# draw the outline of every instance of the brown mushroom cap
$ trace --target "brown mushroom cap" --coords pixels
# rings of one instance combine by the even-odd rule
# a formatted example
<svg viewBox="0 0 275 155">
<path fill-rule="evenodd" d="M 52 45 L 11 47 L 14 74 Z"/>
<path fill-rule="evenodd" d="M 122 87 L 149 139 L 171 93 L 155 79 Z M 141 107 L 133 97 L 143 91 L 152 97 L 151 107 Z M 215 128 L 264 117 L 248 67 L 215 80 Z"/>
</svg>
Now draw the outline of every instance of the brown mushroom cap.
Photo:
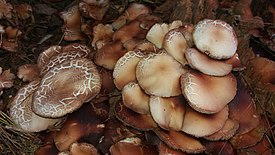
<svg viewBox="0 0 275 155">
<path fill-rule="evenodd" d="M 149 96 L 143 92 L 143 91 L 140 87 L 136 82 L 129 82 L 128 84 L 124 86 L 121 92 L 122 96 L 122 99 L 125 106 L 134 111 L 141 114 L 149 114 Z"/>
<path fill-rule="evenodd" d="M 169 55 L 164 51 L 161 51 L 157 53 L 151 53 L 142 58 L 139 62 L 136 69 L 136 77 L 139 84 L 147 94 L 164 97 L 176 96 L 180 94 L 181 94 L 180 85 L 180 77 L 185 71 L 182 67 L 180 63 L 177 62 L 174 58 Z"/>
<path fill-rule="evenodd" d="M 0 96 L 2 93 L 2 89 L 7 88 L 11 88 L 13 85 L 14 79 L 17 77 L 12 73 L 10 71 L 10 69 L 9 69 L 2 71 L 2 69 L 0 66 Z"/>
<path fill-rule="evenodd" d="M 145 54 L 152 53 L 150 52 L 156 53 L 159 49 L 152 43 L 147 40 L 145 40 L 141 41 L 138 45 L 137 43 L 136 47 L 133 49 L 136 50 L 143 52 Z"/>
<path fill-rule="evenodd" d="M 184 118 L 185 112 L 185 105 L 187 101 L 186 102 L 184 98 L 181 94 L 181 96 L 166 98 L 159 97 L 155 96 L 151 96 L 149 105 L 150 107 L 150 111 L 153 118 L 158 125 L 164 129 L 171 130 L 179 131 L 182 129 L 183 125 Z"/>
<path fill-rule="evenodd" d="M 40 75 L 39 70 L 37 64 L 24 64 L 26 65 L 19 66 L 17 74 L 18 78 L 22 79 L 24 82 L 27 81 L 33 81 L 38 80 L 40 79 Z"/>
<path fill-rule="evenodd" d="M 186 73 L 181 76 L 181 84 L 182 92 L 188 101 L 189 105 L 196 110 L 203 113 L 211 114 L 216 113 L 220 111 L 235 97 L 237 89 L 237 81 L 234 75 L 231 73 L 225 76 L 221 77 L 217 77 L 206 75 L 197 71 L 190 69 Z"/>
<path fill-rule="evenodd" d="M 10 19 L 12 18 L 12 14 L 13 6 L 9 3 L 6 2 L 6 0 L 1 0 L 0 3 L 0 19 L 6 18 Z"/>
<path fill-rule="evenodd" d="M 79 10 L 84 17 L 92 18 L 96 20 L 102 20 L 109 7 L 109 0 L 81 0 L 81 2 L 79 4 Z"/>
<path fill-rule="evenodd" d="M 93 62 L 89 60 L 84 58 L 76 59 L 70 61 L 66 61 L 61 64 L 56 66 L 46 73 L 41 81 L 40 85 L 38 89 L 34 95 L 34 100 L 32 106 L 33 111 L 37 114 L 44 117 L 48 117 L 52 118 L 61 117 L 76 110 L 85 102 L 87 102 L 96 96 L 99 92 L 101 88 L 101 79 L 96 67 Z"/>
<path fill-rule="evenodd" d="M 204 52 L 211 57 L 217 59 L 224 59 L 232 57 L 235 53 L 237 49 L 238 41 L 237 42 L 237 37 L 233 29 L 230 25 L 223 21 L 219 20 L 218 20 L 205 19 L 199 22 L 198 22 L 194 29 L 193 37 L 195 45 L 200 51 Z"/>
<path fill-rule="evenodd" d="M 111 25 L 107 24 L 106 25 L 100 24 L 99 24 L 93 27 L 93 37 L 92 46 L 97 49 L 99 49 L 103 47 L 104 45 L 112 40 L 112 36 L 114 32 Z"/>
<path fill-rule="evenodd" d="M 118 60 L 114 68 L 113 74 L 114 82 L 117 88 L 120 90 L 128 83 L 131 82 L 136 81 L 136 68 L 138 63 L 144 55 L 142 52 L 137 51 L 130 51 L 128 52 Z"/>
<path fill-rule="evenodd" d="M 167 131 L 159 129 L 154 129 L 153 131 L 155 132 L 162 141 L 170 147 L 174 149 L 183 151 L 189 153 L 199 153 L 204 151 L 205 149 L 205 148 L 198 139 L 186 134 L 182 132 L 171 130 Z"/>
<path fill-rule="evenodd" d="M 188 154 L 180 150 L 173 149 L 164 143 L 162 142 L 160 142 L 158 146 L 159 151 L 159 155 L 186 155 Z"/>
<path fill-rule="evenodd" d="M 17 14 L 18 18 L 19 18 L 23 20 L 27 19 L 31 16 L 32 10 L 32 6 L 28 4 L 16 4 L 18 5 L 14 5 L 14 7 L 13 11 Z"/>
<path fill-rule="evenodd" d="M 97 150 L 92 144 L 86 143 L 82 142 L 84 143 L 78 143 L 77 142 L 73 143 L 70 147 L 70 155 L 99 155 L 99 154 Z"/>
<path fill-rule="evenodd" d="M 220 111 L 214 114 L 203 114 L 196 111 L 192 108 L 190 106 L 186 106 L 186 110 L 185 117 L 183 122 L 183 126 L 182 131 L 183 131 L 188 134 L 192 135 L 196 137 L 202 137 L 210 135 L 220 130 L 224 126 L 226 121 L 228 118 L 228 110 L 229 110 L 228 106 L 226 106 Z"/>
<path fill-rule="evenodd" d="M 21 88 L 17 93 L 10 105 L 10 116 L 14 122 L 15 122 L 19 129 L 23 130 L 25 132 L 40 132 L 40 131 L 48 129 L 48 127 L 52 126 L 57 123 L 61 121 L 60 119 L 49 119 L 41 117 L 32 112 L 31 107 L 31 106 L 33 99 L 33 94 L 37 89 L 39 85 L 39 81 L 34 81 Z"/>
<path fill-rule="evenodd" d="M 57 55 L 57 54 L 62 52 L 62 46 L 61 46 L 56 45 L 52 46 L 48 48 L 41 53 L 40 54 L 37 60 L 37 65 L 40 70 L 48 63 L 53 56 Z"/>
<path fill-rule="evenodd" d="M 226 75 L 230 73 L 232 69 L 232 65 L 218 60 L 213 59 L 202 53 L 197 50 L 198 49 L 193 48 L 189 48 L 185 53 L 185 57 L 187 60 L 189 65 L 194 69 L 196 69 L 205 74 L 209 75 L 218 76 L 222 76 Z"/>
</svg>

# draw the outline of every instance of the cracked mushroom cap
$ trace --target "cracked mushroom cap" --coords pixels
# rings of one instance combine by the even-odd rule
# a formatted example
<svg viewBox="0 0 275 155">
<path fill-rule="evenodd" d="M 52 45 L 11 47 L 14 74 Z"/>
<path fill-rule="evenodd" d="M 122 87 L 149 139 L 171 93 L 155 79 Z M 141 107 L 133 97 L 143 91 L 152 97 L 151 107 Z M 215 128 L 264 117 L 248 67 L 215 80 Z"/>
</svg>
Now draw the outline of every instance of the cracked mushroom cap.
<svg viewBox="0 0 275 155">
<path fill-rule="evenodd" d="M 151 114 L 156 123 L 163 129 L 179 131 L 182 129 L 183 125 L 184 118 L 185 112 L 185 103 L 183 102 L 186 102 L 183 96 L 181 94 L 181 96 L 166 98 L 159 97 L 155 96 L 151 96 L 150 99 L 149 105 Z"/>
<path fill-rule="evenodd" d="M 37 115 L 31 110 L 31 106 L 33 99 L 33 94 L 37 89 L 39 85 L 39 81 L 34 81 L 21 88 L 17 93 L 10 105 L 10 116 L 19 128 L 25 132 L 39 132 L 45 130 L 61 121 L 61 119 L 50 119 L 41 117 Z"/>
<path fill-rule="evenodd" d="M 181 76 L 181 84 L 182 92 L 187 100 L 190 106 L 196 110 L 202 113 L 211 114 L 216 113 L 220 111 L 235 97 L 237 90 L 237 81 L 234 75 L 231 73 L 225 76 L 221 77 L 216 77 L 207 75 L 191 69 L 187 69 L 189 70 Z"/>
<path fill-rule="evenodd" d="M 44 117 L 54 118 L 61 117 L 76 110 L 85 102 L 87 102 L 96 96 L 99 92 L 101 88 L 101 79 L 97 69 L 93 62 L 87 59 L 83 58 L 75 59 L 70 61 L 66 61 L 61 64 L 54 67 L 44 75 L 38 88 L 34 95 L 34 100 L 32 106 L 33 111 L 37 114 Z"/>
<path fill-rule="evenodd" d="M 124 87 L 127 83 L 136 81 L 136 68 L 138 64 L 138 63 L 144 56 L 145 55 L 141 52 L 137 51 L 130 51 L 128 52 L 118 60 L 114 68 L 113 73 L 114 82 L 117 88 L 120 90 Z"/>
<path fill-rule="evenodd" d="M 224 62 L 222 61 L 216 60 L 209 57 L 203 53 L 199 52 L 197 49 L 193 48 L 189 48 L 185 53 L 185 57 L 187 60 L 189 65 L 194 69 L 198 70 L 203 73 L 208 75 L 217 76 L 224 76 L 230 73 L 232 69 L 232 65 Z"/>
<path fill-rule="evenodd" d="M 235 53 L 237 49 L 238 42 L 237 37 L 233 28 L 227 23 L 223 21 L 219 20 L 218 20 L 205 19 L 199 22 L 198 22 L 194 29 L 193 36 L 194 42 L 197 48 L 211 57 L 217 59 L 226 59 L 232 57 Z"/>
<path fill-rule="evenodd" d="M 121 92 L 122 96 L 122 99 L 125 106 L 134 111 L 141 114 L 149 114 L 149 96 L 145 93 L 143 91 L 138 84 L 139 83 L 133 82 L 129 82 L 128 84 L 124 86 Z"/>
<path fill-rule="evenodd" d="M 136 77 L 138 82 L 141 87 L 147 94 L 152 95 L 163 97 L 167 97 L 180 95 L 181 94 L 180 85 L 180 77 L 185 71 L 182 67 L 182 65 L 178 62 L 171 56 L 164 51 L 163 50 L 157 53 L 151 53 L 142 58 L 139 62 L 136 69 Z"/>
<path fill-rule="evenodd" d="M 48 63 L 53 56 L 57 55 L 57 54 L 62 52 L 62 46 L 54 45 L 50 47 L 45 50 L 39 54 L 37 61 L 37 65 L 40 70 Z"/>
<path fill-rule="evenodd" d="M 182 131 L 188 134 L 192 135 L 196 137 L 202 137 L 210 135 L 220 130 L 224 126 L 226 121 L 228 118 L 229 110 L 228 106 L 226 106 L 220 111 L 214 114 L 203 114 L 196 111 L 192 108 L 190 106 L 186 106 L 186 110 L 185 117 L 183 122 L 183 126 Z"/>
</svg>

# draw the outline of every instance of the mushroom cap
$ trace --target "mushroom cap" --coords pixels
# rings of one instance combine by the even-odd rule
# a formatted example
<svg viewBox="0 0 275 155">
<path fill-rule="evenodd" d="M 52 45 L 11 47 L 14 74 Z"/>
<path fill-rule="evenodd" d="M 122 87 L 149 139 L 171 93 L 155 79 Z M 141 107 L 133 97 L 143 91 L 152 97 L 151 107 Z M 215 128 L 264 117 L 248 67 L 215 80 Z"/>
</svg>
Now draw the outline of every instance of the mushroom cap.
<svg viewBox="0 0 275 155">
<path fill-rule="evenodd" d="M 173 149 L 164 143 L 162 142 L 160 142 L 158 146 L 159 151 L 159 155 L 186 155 L 188 154 L 180 150 Z"/>
<path fill-rule="evenodd" d="M 40 54 L 38 57 L 37 61 L 37 65 L 40 70 L 48 63 L 53 56 L 57 55 L 57 54 L 62 52 L 62 46 L 54 45 L 50 47 L 45 50 L 41 53 Z"/>
<path fill-rule="evenodd" d="M 13 85 L 14 79 L 17 77 L 12 73 L 11 73 L 10 69 L 9 69 L 2 71 L 2 69 L 0 66 L 0 92 L 1 92 L 3 88 L 11 88 Z"/>
<path fill-rule="evenodd" d="M 235 97 L 237 90 L 237 81 L 234 75 L 231 73 L 225 76 L 221 77 L 216 77 L 207 75 L 191 69 L 187 69 L 189 70 L 181 76 L 181 84 L 182 92 L 187 100 L 190 106 L 196 110 L 202 113 L 211 114 L 216 113 L 220 111 Z"/>
<path fill-rule="evenodd" d="M 166 98 L 159 97 L 155 96 L 151 96 L 150 99 L 149 105 L 151 114 L 156 123 L 163 129 L 179 131 L 182 129 L 183 125 L 184 118 L 185 112 L 185 102 L 187 102 L 182 95 L 181 96 Z"/>
<path fill-rule="evenodd" d="M 136 81 L 136 68 L 138 63 L 144 55 L 142 52 L 136 51 L 130 51 L 128 52 L 118 60 L 114 68 L 113 73 L 114 82 L 117 88 L 120 90 L 128 83 L 131 82 Z"/>
<path fill-rule="evenodd" d="M 149 96 L 143 92 L 143 91 L 140 87 L 136 82 L 129 82 L 128 84 L 124 86 L 121 92 L 122 96 L 122 99 L 125 106 L 134 111 L 141 114 L 149 114 Z"/>
<path fill-rule="evenodd" d="M 136 69 L 136 77 L 138 82 L 141 87 L 147 94 L 152 95 L 164 97 L 176 96 L 180 94 L 181 94 L 180 85 L 180 77 L 185 71 L 182 67 L 180 63 L 179 63 L 172 57 L 164 51 L 160 51 L 157 53 L 151 53 L 142 58 L 139 62 Z"/>
<path fill-rule="evenodd" d="M 99 92 L 101 88 L 101 81 L 100 76 L 96 67 L 93 62 L 87 59 L 83 58 L 75 59 L 70 61 L 66 61 L 54 67 L 44 75 L 38 88 L 34 95 L 34 100 L 32 106 L 33 111 L 37 114 L 44 117 L 54 118 L 61 117 L 76 110 L 85 102 L 87 102 L 96 96 Z"/>
<path fill-rule="evenodd" d="M 232 65 L 218 60 L 213 59 L 202 53 L 197 50 L 198 49 L 193 48 L 189 48 L 185 53 L 185 57 L 187 60 L 189 65 L 194 69 L 198 70 L 203 73 L 208 75 L 217 76 L 222 76 L 226 75 L 230 73 L 232 69 Z"/>
<path fill-rule="evenodd" d="M 34 81 L 30 83 L 21 88 L 17 93 L 10 105 L 10 115 L 11 119 L 15 122 L 18 127 L 25 132 L 39 132 L 48 129 L 48 127 L 53 126 L 57 123 L 61 121 L 60 119 L 49 119 L 41 117 L 32 112 L 31 107 L 31 106 L 33 99 L 33 94 L 37 89 L 39 85 L 39 81 Z"/>
<path fill-rule="evenodd" d="M 21 79 L 25 82 L 26 81 L 32 81 L 39 80 L 40 78 L 39 70 L 37 64 L 24 64 L 26 65 L 22 65 L 18 67 L 17 77 Z"/>
<path fill-rule="evenodd" d="M 0 19 L 6 18 L 10 19 L 12 18 L 12 14 L 13 6 L 9 3 L 6 2 L 6 0 L 1 0 L 0 3 Z"/>
<path fill-rule="evenodd" d="M 112 36 L 114 32 L 112 26 L 108 24 L 104 25 L 103 24 L 99 24 L 93 27 L 93 36 L 92 45 L 94 48 L 99 49 L 103 47 L 104 45 L 112 40 Z"/>
<path fill-rule="evenodd" d="M 109 0 L 99 0 L 101 1 L 95 0 L 81 0 L 81 2 L 79 4 L 79 10 L 84 17 L 92 18 L 96 20 L 102 20 L 105 14 L 109 8 Z"/>
<path fill-rule="evenodd" d="M 96 148 L 92 144 L 86 143 L 82 142 L 84 143 L 80 143 L 74 142 L 76 143 L 71 144 L 70 149 L 70 155 L 99 155 L 99 154 Z"/>
<path fill-rule="evenodd" d="M 210 135 L 218 131 L 223 127 L 225 123 L 228 118 L 229 110 L 228 106 L 226 106 L 220 111 L 214 114 L 203 114 L 196 111 L 192 108 L 190 106 L 186 106 L 186 110 L 185 117 L 183 122 L 183 126 L 182 131 L 188 134 L 192 135 L 196 137 L 202 137 Z"/>
<path fill-rule="evenodd" d="M 31 16 L 32 10 L 32 6 L 28 4 L 23 4 L 25 3 L 21 4 L 14 5 L 14 7 L 13 11 L 16 12 L 18 18 L 19 16 L 19 18 L 24 20 L 27 19 Z"/>
<path fill-rule="evenodd" d="M 179 62 L 183 65 L 187 64 L 186 63 L 186 59 L 184 58 L 184 54 L 186 51 L 188 47 L 187 41 L 184 36 L 181 32 L 180 28 L 170 30 L 168 33 L 167 32 L 163 40 L 163 48 Z"/>
<path fill-rule="evenodd" d="M 194 42 L 196 46 L 200 51 L 204 52 L 211 57 L 217 59 L 226 59 L 232 57 L 235 53 L 237 49 L 238 42 L 237 37 L 234 30 L 233 29 L 229 24 L 223 21 L 219 20 L 217 20 L 205 19 L 197 23 L 194 29 L 193 36 Z"/>
<path fill-rule="evenodd" d="M 199 153 L 204 151 L 205 149 L 205 148 L 198 139 L 182 132 L 178 131 L 171 130 L 167 131 L 163 130 L 157 128 L 153 130 L 158 136 L 162 141 L 170 147 L 174 149 L 183 151 L 189 153 Z"/>
</svg>

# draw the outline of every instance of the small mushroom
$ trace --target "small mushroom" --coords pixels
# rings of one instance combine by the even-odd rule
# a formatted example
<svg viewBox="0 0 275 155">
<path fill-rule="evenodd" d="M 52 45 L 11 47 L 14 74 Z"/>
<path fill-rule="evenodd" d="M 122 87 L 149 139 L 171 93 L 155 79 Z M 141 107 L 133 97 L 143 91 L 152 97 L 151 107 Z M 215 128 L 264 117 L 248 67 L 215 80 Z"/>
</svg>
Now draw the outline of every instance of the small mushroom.
<svg viewBox="0 0 275 155">
<path fill-rule="evenodd" d="M 182 92 L 188 101 L 189 105 L 197 111 L 201 112 L 202 113 L 211 114 L 216 113 L 220 111 L 235 97 L 237 89 L 237 81 L 234 75 L 231 73 L 225 76 L 221 77 L 216 77 L 207 75 L 191 69 L 188 69 L 188 71 L 184 73 L 181 77 L 181 84 Z"/>
<path fill-rule="evenodd" d="M 194 29 L 193 36 L 194 42 L 197 48 L 211 57 L 217 59 L 226 59 L 232 57 L 235 53 L 236 52 L 238 43 L 236 34 L 232 27 L 227 23 L 223 21 L 219 20 L 218 20 L 205 19 L 197 23 Z"/>
<path fill-rule="evenodd" d="M 112 36 L 114 32 L 111 25 L 107 24 L 106 25 L 100 24 L 99 24 L 93 27 L 93 37 L 92 46 L 97 49 L 101 49 L 103 46 L 112 41 Z"/>
<path fill-rule="evenodd" d="M 98 94 L 101 88 L 101 81 L 100 76 L 96 67 L 93 62 L 87 59 L 83 58 L 79 58 L 64 62 L 54 67 L 46 73 L 43 77 L 39 86 L 37 90 L 34 94 L 34 100 L 32 106 L 33 111 L 37 114 L 44 117 L 54 118 L 61 117 L 78 109 L 84 102 L 88 102 Z"/>
<path fill-rule="evenodd" d="M 109 8 L 109 0 L 81 0 L 81 2 L 79 4 L 79 10 L 83 16 L 88 18 L 92 18 L 96 20 L 102 20 L 105 14 Z"/>
<path fill-rule="evenodd" d="M 74 6 L 73 6 L 67 10 L 60 13 L 60 17 L 64 20 L 64 24 L 63 28 L 64 34 L 64 40 L 69 41 L 84 40 L 85 36 L 84 35 L 81 31 L 81 15 L 77 5 L 76 5 Z"/>
<path fill-rule="evenodd" d="M 183 66 L 179 63 L 172 57 L 164 51 L 163 50 L 156 53 L 151 53 L 142 58 L 139 62 L 136 69 L 136 77 L 138 82 L 141 87 L 147 94 L 152 95 L 164 97 L 176 96 L 181 94 L 180 84 L 180 76 L 186 71 L 181 67 Z"/>
<path fill-rule="evenodd" d="M 0 19 L 4 19 L 5 18 L 10 19 L 12 18 L 12 14 L 13 6 L 9 3 L 6 2 L 6 0 L 1 0 L 0 3 Z"/>
<path fill-rule="evenodd" d="M 34 81 L 21 88 L 17 93 L 10 105 L 10 116 L 20 130 L 22 130 L 25 132 L 39 132 L 45 130 L 61 121 L 61 119 L 50 119 L 41 117 L 37 115 L 31 110 L 31 106 L 33 99 L 33 93 L 37 90 L 39 83 L 38 81 Z"/>
<path fill-rule="evenodd" d="M 70 146 L 69 153 L 70 151 L 69 155 L 99 155 L 99 154 L 96 148 L 92 144 L 81 142 L 83 143 L 78 143 L 76 142 L 74 143 Z"/>
<path fill-rule="evenodd" d="M 19 66 L 17 74 L 17 77 L 23 80 L 24 82 L 29 81 L 35 81 L 40 80 L 41 77 L 40 76 L 39 70 L 37 64 L 24 64 L 26 65 Z"/>
<path fill-rule="evenodd" d="M 192 108 L 190 106 L 186 106 L 186 110 L 184 119 L 182 131 L 188 134 L 192 135 L 196 137 L 202 137 L 210 135 L 222 129 L 222 128 L 225 124 L 225 123 L 228 118 L 229 110 L 228 106 L 226 106 L 220 111 L 214 114 L 203 114 L 196 111 Z"/>
<path fill-rule="evenodd" d="M 3 72 L 2 67 L 0 67 L 0 96 L 3 92 L 2 89 L 7 88 L 11 88 L 13 85 L 15 77 L 16 78 L 14 74 L 10 72 L 10 69 L 4 71 Z"/>
<path fill-rule="evenodd" d="M 112 24 L 112 27 L 116 30 L 120 28 L 126 24 L 128 22 L 133 20 L 137 17 L 142 14 L 149 14 L 151 12 L 150 8 L 143 4 L 133 3 L 131 3 L 121 16 L 115 20 Z"/>
<path fill-rule="evenodd" d="M 25 20 L 31 17 L 31 14 L 33 10 L 32 11 L 32 6 L 28 4 L 17 4 L 19 5 L 14 5 L 14 7 L 13 11 L 15 12 L 19 19 Z"/>
<path fill-rule="evenodd" d="M 161 143 L 158 145 L 159 153 L 159 155 L 186 155 L 188 154 L 180 150 L 173 149 L 167 145 L 163 142 L 159 142 Z"/>
<path fill-rule="evenodd" d="M 232 65 L 219 60 L 216 60 L 209 57 L 203 53 L 199 52 L 197 49 L 193 48 L 189 48 L 185 53 L 185 57 L 187 60 L 189 65 L 194 69 L 198 70 L 203 73 L 208 75 L 217 76 L 224 76 L 230 73 L 232 69 Z"/>
<path fill-rule="evenodd" d="M 181 94 L 181 96 L 166 98 L 159 97 L 155 96 L 151 96 L 150 99 L 149 105 L 151 114 L 156 123 L 162 128 L 168 130 L 170 130 L 181 131 L 183 127 L 183 124 L 185 112 L 185 105 L 187 101 L 186 102 L 184 98 Z"/>
<path fill-rule="evenodd" d="M 136 81 L 136 68 L 138 64 L 138 63 L 144 55 L 142 52 L 137 51 L 129 51 L 116 62 L 113 72 L 113 74 L 114 82 L 116 86 L 120 91 L 127 83 Z"/>
<path fill-rule="evenodd" d="M 22 31 L 17 28 L 13 28 L 12 26 L 9 26 L 5 28 L 5 34 L 2 41 L 2 49 L 6 50 L 10 52 L 17 52 L 18 46 L 19 46 L 18 41 L 18 40 L 22 35 Z"/>
<path fill-rule="evenodd" d="M 122 96 L 122 99 L 125 106 L 134 111 L 141 114 L 149 114 L 149 96 L 143 92 L 143 91 L 140 87 L 136 82 L 129 82 L 128 84 L 124 86 L 121 92 Z"/>
</svg>

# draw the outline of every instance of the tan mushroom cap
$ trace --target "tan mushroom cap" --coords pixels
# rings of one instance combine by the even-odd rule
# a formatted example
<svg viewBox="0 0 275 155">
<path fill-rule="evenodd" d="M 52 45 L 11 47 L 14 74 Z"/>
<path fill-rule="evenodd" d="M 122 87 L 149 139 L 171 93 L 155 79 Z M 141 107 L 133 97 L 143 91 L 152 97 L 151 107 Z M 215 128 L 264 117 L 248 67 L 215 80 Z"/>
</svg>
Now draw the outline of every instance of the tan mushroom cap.
<svg viewBox="0 0 275 155">
<path fill-rule="evenodd" d="M 107 24 L 106 25 L 100 24 L 99 24 L 93 27 L 93 35 L 92 46 L 97 49 L 99 49 L 103 47 L 104 45 L 112 40 L 112 36 L 114 32 L 111 25 Z"/>
<path fill-rule="evenodd" d="M 197 49 L 193 48 L 189 48 L 185 53 L 185 57 L 187 60 L 189 65 L 194 69 L 198 70 L 203 73 L 208 75 L 217 76 L 224 76 L 230 73 L 232 69 L 232 65 L 224 62 L 222 61 L 216 60 L 209 57 L 203 53 L 199 52 Z"/>
<path fill-rule="evenodd" d="M 204 151 L 205 149 L 205 148 L 200 141 L 196 138 L 182 132 L 178 131 L 171 130 L 167 131 L 159 129 L 154 129 L 153 131 L 155 132 L 162 141 L 170 147 L 174 149 L 183 151 L 189 153 L 200 153 Z"/>
<path fill-rule="evenodd" d="M 210 135 L 220 130 L 224 126 L 226 121 L 228 118 L 229 110 L 228 106 L 226 106 L 220 111 L 214 114 L 203 114 L 196 111 L 192 108 L 190 106 L 186 106 L 186 110 L 185 117 L 183 122 L 183 126 L 182 131 L 188 134 L 192 135 L 196 137 L 202 137 Z"/>
<path fill-rule="evenodd" d="M 186 73 L 181 76 L 181 84 L 182 92 L 188 101 L 189 105 L 197 111 L 208 114 L 211 114 L 216 113 L 220 111 L 235 97 L 237 90 L 237 81 L 234 75 L 231 73 L 225 76 L 221 77 L 216 77 L 207 75 L 191 69 L 189 69 Z"/>
<path fill-rule="evenodd" d="M 70 146 L 70 155 L 99 155 L 99 154 L 96 148 L 92 144 L 86 143 L 85 142 L 79 143 L 76 142 L 74 143 Z"/>
<path fill-rule="evenodd" d="M 131 82 L 136 81 L 136 68 L 138 63 L 144 56 L 145 55 L 141 52 L 137 51 L 130 51 L 128 52 L 118 60 L 114 68 L 113 73 L 114 82 L 117 88 L 120 90 L 128 83 Z"/>
<path fill-rule="evenodd" d="M 234 136 L 239 127 L 239 123 L 238 122 L 233 120 L 229 118 L 228 118 L 225 123 L 225 124 L 222 128 L 222 129 L 216 132 L 215 133 L 205 137 L 204 138 L 211 141 L 226 140 L 227 140 Z"/>
<path fill-rule="evenodd" d="M 75 59 L 70 61 L 66 61 L 61 64 L 56 66 L 46 73 L 41 81 L 40 85 L 38 89 L 34 95 L 34 100 L 32 106 L 33 111 L 37 114 L 44 117 L 48 117 L 52 118 L 61 117 L 76 110 L 85 102 L 87 102 L 96 96 L 99 92 L 101 88 L 101 81 L 100 76 L 96 67 L 93 62 L 87 59 L 83 58 Z"/>
<path fill-rule="evenodd" d="M 145 93 L 143 91 L 140 87 L 136 82 L 129 82 L 128 84 L 124 86 L 121 92 L 122 96 L 122 99 L 125 106 L 134 111 L 141 114 L 149 114 L 149 96 Z"/>
<path fill-rule="evenodd" d="M 33 99 L 33 94 L 37 89 L 39 85 L 39 81 L 34 81 L 30 83 L 21 88 L 17 93 L 10 105 L 10 116 L 12 120 L 16 123 L 17 127 L 25 132 L 39 132 L 47 129 L 51 126 L 53 126 L 57 123 L 61 121 L 60 119 L 49 119 L 41 117 L 32 112 L 31 107 L 31 106 Z"/>
<path fill-rule="evenodd" d="M 136 74 L 137 80 L 139 84 L 147 94 L 152 95 L 164 97 L 176 96 L 180 94 L 181 94 L 180 85 L 180 76 L 186 71 L 181 67 L 183 66 L 179 63 L 172 57 L 164 51 L 161 51 L 157 53 L 151 53 L 142 58 L 139 62 L 136 69 Z"/>
<path fill-rule="evenodd" d="M 186 102 L 184 98 L 181 94 L 181 96 L 166 98 L 159 97 L 155 96 L 151 96 L 150 99 L 149 105 L 151 114 L 156 123 L 162 128 L 168 130 L 170 130 L 181 131 L 183 124 L 185 112 L 185 105 L 187 101 Z"/>
<path fill-rule="evenodd" d="M 244 66 L 240 60 L 238 53 L 235 53 L 232 57 L 226 60 L 222 60 L 226 63 L 232 65 L 232 71 L 242 71 L 246 68 L 245 64 Z"/>
<path fill-rule="evenodd" d="M 153 25 L 148 32 L 146 36 L 146 39 L 154 44 L 159 48 L 162 48 L 163 41 L 165 36 L 168 31 L 179 27 L 182 26 L 182 22 L 180 21 L 173 21 L 172 23 L 168 24 L 164 23 L 160 24 L 158 23 Z"/>
<path fill-rule="evenodd" d="M 143 52 L 145 54 L 152 53 L 150 52 L 155 53 L 160 50 L 152 43 L 147 40 L 144 40 L 142 41 L 138 44 L 136 46 L 134 49 L 135 51 L 137 50 Z"/>
<path fill-rule="evenodd" d="M 238 41 L 237 42 L 237 37 L 232 27 L 227 23 L 223 21 L 219 20 L 218 20 L 205 19 L 199 22 L 198 22 L 194 29 L 193 37 L 195 45 L 200 51 L 204 52 L 211 57 L 217 59 L 226 59 L 232 57 L 235 53 L 237 49 Z"/>
</svg>

